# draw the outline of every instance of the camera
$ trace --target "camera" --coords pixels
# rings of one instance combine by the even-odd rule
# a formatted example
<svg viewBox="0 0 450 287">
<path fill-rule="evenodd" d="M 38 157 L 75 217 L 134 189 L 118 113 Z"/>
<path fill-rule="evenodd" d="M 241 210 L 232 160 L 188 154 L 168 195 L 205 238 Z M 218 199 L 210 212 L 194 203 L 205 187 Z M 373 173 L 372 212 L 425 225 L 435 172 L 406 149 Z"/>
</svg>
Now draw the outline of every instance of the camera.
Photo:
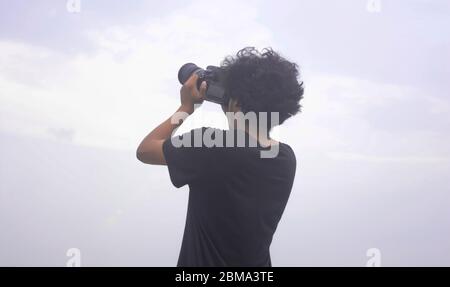
<svg viewBox="0 0 450 287">
<path fill-rule="evenodd" d="M 178 75 L 178 79 L 181 84 L 184 84 L 190 77 L 194 73 L 198 74 L 197 87 L 200 90 L 200 86 L 203 81 L 207 81 L 207 88 L 205 96 L 205 100 L 219 104 L 224 105 L 228 103 L 225 98 L 224 79 L 224 75 L 223 71 L 220 67 L 214 66 L 208 66 L 205 70 L 199 67 L 193 63 L 185 63 L 179 70 Z"/>
</svg>

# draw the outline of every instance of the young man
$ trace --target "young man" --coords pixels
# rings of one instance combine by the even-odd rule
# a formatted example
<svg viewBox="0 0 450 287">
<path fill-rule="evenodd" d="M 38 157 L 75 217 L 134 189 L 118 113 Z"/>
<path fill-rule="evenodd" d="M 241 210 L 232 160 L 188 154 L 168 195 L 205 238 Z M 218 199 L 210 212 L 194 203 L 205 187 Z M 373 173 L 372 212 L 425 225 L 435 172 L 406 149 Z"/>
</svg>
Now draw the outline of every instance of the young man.
<svg viewBox="0 0 450 287">
<path fill-rule="evenodd" d="M 287 203 L 293 183 L 296 167 L 296 159 L 293 150 L 286 144 L 271 139 L 268 132 L 275 124 L 280 124 L 300 110 L 299 102 L 303 96 L 303 83 L 298 81 L 298 67 L 270 49 L 264 49 L 262 53 L 253 48 L 244 48 L 234 57 L 226 57 L 221 66 L 225 75 L 225 92 L 228 104 L 221 106 L 229 118 L 230 129 L 226 131 L 206 128 L 198 129 L 171 139 L 172 132 L 180 125 L 180 120 L 194 112 L 194 105 L 201 104 L 205 96 L 206 82 L 203 82 L 198 91 L 196 84 L 198 77 L 195 72 L 181 88 L 181 105 L 173 116 L 161 124 L 145 137 L 137 150 L 137 159 L 148 164 L 167 165 L 172 183 L 177 187 L 188 184 L 190 189 L 186 223 L 178 266 L 272 266 L 269 249 L 273 235 Z M 237 114 L 247 115 L 251 113 L 256 113 L 257 123 L 247 122 L 239 124 Z M 199 145 L 194 142 L 203 139 L 206 133 L 218 144 L 213 146 L 204 142 Z M 262 157 L 262 153 L 275 148 L 276 156 Z M 239 145 L 238 140 L 242 136 L 245 140 L 245 146 Z M 262 123 L 268 125 L 266 132 L 260 128 Z M 181 146 L 173 143 L 188 143 Z M 273 122 L 274 114 L 278 122 Z M 253 141 L 256 145 L 248 144 Z"/>
</svg>

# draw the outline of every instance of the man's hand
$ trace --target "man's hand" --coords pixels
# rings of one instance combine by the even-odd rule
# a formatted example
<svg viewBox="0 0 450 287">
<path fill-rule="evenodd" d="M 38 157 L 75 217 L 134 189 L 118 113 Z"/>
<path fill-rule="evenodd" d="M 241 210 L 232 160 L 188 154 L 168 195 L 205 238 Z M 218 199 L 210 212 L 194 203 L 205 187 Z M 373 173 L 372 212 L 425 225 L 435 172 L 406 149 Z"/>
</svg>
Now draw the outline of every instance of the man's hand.
<svg viewBox="0 0 450 287">
<path fill-rule="evenodd" d="M 188 112 L 186 113 L 192 114 L 194 110 L 194 104 L 200 104 L 204 101 L 207 85 L 205 81 L 203 81 L 200 87 L 200 92 L 197 88 L 197 84 L 198 76 L 195 72 L 185 83 L 181 88 L 180 93 L 180 98 L 183 111 Z"/>
</svg>

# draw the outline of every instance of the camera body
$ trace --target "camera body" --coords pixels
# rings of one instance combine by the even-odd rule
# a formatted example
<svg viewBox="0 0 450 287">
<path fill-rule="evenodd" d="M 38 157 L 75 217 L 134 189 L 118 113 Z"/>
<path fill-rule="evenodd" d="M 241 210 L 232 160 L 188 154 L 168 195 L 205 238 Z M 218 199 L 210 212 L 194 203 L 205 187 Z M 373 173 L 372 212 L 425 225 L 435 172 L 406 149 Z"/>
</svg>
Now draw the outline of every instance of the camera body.
<svg viewBox="0 0 450 287">
<path fill-rule="evenodd" d="M 200 86 L 203 81 L 207 81 L 207 88 L 205 96 L 205 100 L 216 103 L 222 105 L 228 104 L 225 98 L 224 77 L 224 73 L 220 67 L 212 66 L 208 66 L 205 70 L 192 63 L 185 63 L 179 70 L 178 75 L 178 79 L 181 84 L 184 84 L 190 77 L 194 73 L 198 74 L 197 87 L 200 90 Z"/>
</svg>

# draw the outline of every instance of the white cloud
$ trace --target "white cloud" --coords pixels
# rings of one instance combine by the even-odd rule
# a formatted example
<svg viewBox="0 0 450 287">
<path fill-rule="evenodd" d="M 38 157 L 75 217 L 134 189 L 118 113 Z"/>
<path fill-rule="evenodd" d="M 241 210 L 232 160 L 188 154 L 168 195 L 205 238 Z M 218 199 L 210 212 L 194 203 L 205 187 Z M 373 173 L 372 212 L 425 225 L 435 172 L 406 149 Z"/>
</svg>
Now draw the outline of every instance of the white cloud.
<svg viewBox="0 0 450 287">
<path fill-rule="evenodd" d="M 68 56 L 46 48 L 8 41 L 0 41 L 0 102 L 0 129 L 35 135 L 57 137 L 53 131 L 70 131 L 70 137 L 74 143 L 114 148 L 134 149 L 141 138 L 176 109 L 179 99 L 179 85 L 175 76 L 179 67 L 189 60 L 203 66 L 210 64 L 218 64 L 223 57 L 247 45 L 259 47 L 276 46 L 270 30 L 258 21 L 258 10 L 250 4 L 239 2 L 211 5 L 205 1 L 198 1 L 160 17 L 151 19 L 140 25 L 113 26 L 103 30 L 82 31 L 94 43 L 95 51 Z M 418 131 L 414 126 L 417 120 L 408 113 L 411 103 L 418 102 L 425 118 L 430 114 L 438 115 L 448 122 L 445 112 L 448 108 L 448 102 L 435 97 L 423 94 L 411 87 L 386 84 L 343 76 L 311 74 L 303 70 L 306 88 L 303 113 L 290 120 L 278 130 L 277 138 L 294 144 L 304 149 L 330 153 L 350 153 L 375 155 L 388 158 L 396 154 L 402 157 L 418 156 L 437 157 L 448 153 L 449 138 L 439 131 Z M 183 130 L 194 125 L 223 126 L 218 107 L 212 104 L 205 104 Z M 408 132 L 404 126 L 393 129 L 397 122 L 408 123 L 411 117 L 411 126 Z"/>
<path fill-rule="evenodd" d="M 0 52 L 2 63 L 0 73 L 1 129 L 21 133 L 48 136 L 50 130 L 74 130 L 72 137 L 75 143 L 117 148 L 134 148 L 140 139 L 153 127 L 176 109 L 179 99 L 179 85 L 176 76 L 179 66 L 188 61 L 196 61 L 199 65 L 216 64 L 225 56 L 247 45 L 263 47 L 271 42 L 271 33 L 257 21 L 257 11 L 246 3 L 235 2 L 212 6 L 204 1 L 198 1 L 168 15 L 151 19 L 140 26 L 116 26 L 101 30 L 84 32 L 95 44 L 97 48 L 94 53 L 80 53 L 72 57 L 62 55 L 56 51 L 23 43 L 0 41 Z"/>
<path fill-rule="evenodd" d="M 398 161 L 402 162 L 413 161 L 421 161 L 428 162 L 440 158 L 444 160 L 450 156 L 450 138 L 444 131 L 449 120 L 449 116 L 437 112 L 437 109 L 445 110 L 445 101 L 437 103 L 437 98 L 432 95 L 423 94 L 420 90 L 407 86 L 393 85 L 341 76 L 309 74 L 305 78 L 306 89 L 303 104 L 303 113 L 292 120 L 292 125 L 283 132 L 292 141 L 297 142 L 300 149 L 319 152 L 332 155 L 334 159 L 373 160 L 377 158 L 382 162 Z M 296 134 L 292 133 L 295 127 Z"/>
<path fill-rule="evenodd" d="M 349 153 L 331 152 L 327 155 L 332 159 L 336 160 L 355 161 L 361 161 L 377 163 L 404 163 L 408 164 L 417 163 L 449 163 L 450 158 L 446 157 L 419 156 L 385 156 L 365 154 Z"/>
</svg>

